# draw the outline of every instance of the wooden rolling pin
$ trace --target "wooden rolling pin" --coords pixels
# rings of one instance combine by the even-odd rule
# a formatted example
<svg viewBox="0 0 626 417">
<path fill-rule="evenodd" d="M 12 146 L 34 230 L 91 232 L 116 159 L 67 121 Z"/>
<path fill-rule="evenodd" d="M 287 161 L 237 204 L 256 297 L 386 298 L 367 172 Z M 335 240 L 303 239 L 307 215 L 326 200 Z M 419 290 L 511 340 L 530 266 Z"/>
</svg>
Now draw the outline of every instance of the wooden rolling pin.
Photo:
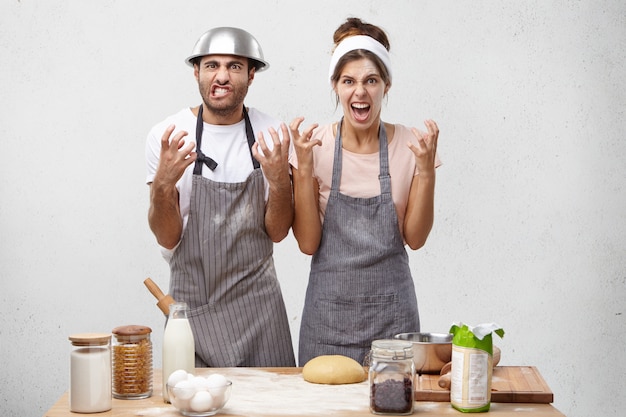
<svg viewBox="0 0 626 417">
<path fill-rule="evenodd" d="M 145 285 L 148 289 L 155 297 L 158 300 L 157 305 L 162 312 L 167 316 L 169 315 L 169 305 L 176 302 L 169 294 L 165 295 L 158 286 L 158 285 L 151 280 L 151 278 L 147 278 L 144 282 Z"/>
<path fill-rule="evenodd" d="M 446 389 L 450 389 L 451 383 L 451 377 L 450 375 L 452 362 L 447 362 L 442 368 L 440 372 L 440 377 L 438 381 L 438 385 L 442 388 Z M 497 346 L 493 346 L 493 367 L 496 367 L 500 361 L 501 357 L 501 350 Z"/>
</svg>

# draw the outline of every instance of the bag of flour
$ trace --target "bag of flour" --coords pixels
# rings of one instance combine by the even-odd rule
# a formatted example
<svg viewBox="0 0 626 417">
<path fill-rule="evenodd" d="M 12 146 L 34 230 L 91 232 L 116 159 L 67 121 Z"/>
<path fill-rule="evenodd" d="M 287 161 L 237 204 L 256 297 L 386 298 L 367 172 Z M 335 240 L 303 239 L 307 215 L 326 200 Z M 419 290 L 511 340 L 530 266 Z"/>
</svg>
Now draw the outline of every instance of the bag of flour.
<svg viewBox="0 0 626 417">
<path fill-rule="evenodd" d="M 493 352 L 492 333 L 494 332 L 502 338 L 504 334 L 504 330 L 494 323 L 483 324 L 473 327 L 461 323 L 452 325 L 450 332 L 453 336 L 452 347 L 452 355 L 450 400 L 452 407 L 462 412 L 489 412 L 491 399 L 491 389 L 493 366 Z"/>
</svg>

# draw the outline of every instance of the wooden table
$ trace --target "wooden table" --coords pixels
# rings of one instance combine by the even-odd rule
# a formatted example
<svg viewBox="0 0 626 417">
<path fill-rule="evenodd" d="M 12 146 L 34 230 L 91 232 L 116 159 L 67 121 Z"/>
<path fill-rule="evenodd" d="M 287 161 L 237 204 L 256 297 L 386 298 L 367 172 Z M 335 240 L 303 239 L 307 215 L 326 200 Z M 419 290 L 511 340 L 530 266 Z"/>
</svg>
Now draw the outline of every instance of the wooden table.
<svg viewBox="0 0 626 417">
<path fill-rule="evenodd" d="M 318 416 L 329 415 L 343 417 L 373 416 L 369 410 L 369 386 L 367 381 L 358 384 L 338 385 L 321 385 L 308 383 L 301 377 L 301 368 L 197 368 L 196 375 L 206 375 L 213 373 L 221 373 L 234 382 L 230 399 L 219 415 L 259 417 L 272 416 Z M 161 372 L 157 368 L 154 373 L 153 395 L 149 398 L 140 400 L 112 400 L 112 410 L 92 415 L 96 416 L 144 416 L 177 417 L 182 416 L 171 405 L 163 402 L 162 393 Z M 554 417 L 565 416 L 550 404 L 512 403 L 491 403 L 490 415 L 505 417 L 517 417 L 531 413 L 535 417 Z M 452 408 L 448 402 L 434 402 L 415 401 L 414 414 L 424 417 L 454 415 L 458 417 L 466 415 Z M 66 392 L 44 415 L 44 417 L 75 417 L 81 414 L 69 412 L 68 393 Z"/>
</svg>

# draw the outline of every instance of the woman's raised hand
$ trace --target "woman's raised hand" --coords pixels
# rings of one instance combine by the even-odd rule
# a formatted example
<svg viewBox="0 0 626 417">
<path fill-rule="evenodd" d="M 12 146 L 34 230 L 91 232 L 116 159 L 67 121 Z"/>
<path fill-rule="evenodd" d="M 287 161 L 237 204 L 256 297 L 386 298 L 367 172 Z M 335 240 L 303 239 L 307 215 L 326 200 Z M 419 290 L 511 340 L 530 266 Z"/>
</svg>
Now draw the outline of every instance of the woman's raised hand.
<svg viewBox="0 0 626 417">
<path fill-rule="evenodd" d="M 409 142 L 408 145 L 414 154 L 416 159 L 417 168 L 420 173 L 425 173 L 434 172 L 435 166 L 437 145 L 439 132 L 439 129 L 435 121 L 429 119 L 424 122 L 428 132 L 423 132 L 415 128 L 411 129 L 417 140 L 417 146 Z"/>
<path fill-rule="evenodd" d="M 312 173 L 313 169 L 313 154 L 312 150 L 314 146 L 322 145 L 321 139 L 312 139 L 313 130 L 319 127 L 317 123 L 310 125 L 300 133 L 300 126 L 304 120 L 304 117 L 297 117 L 291 122 L 289 127 L 298 163 L 297 170 L 303 172 L 305 170 Z"/>
</svg>

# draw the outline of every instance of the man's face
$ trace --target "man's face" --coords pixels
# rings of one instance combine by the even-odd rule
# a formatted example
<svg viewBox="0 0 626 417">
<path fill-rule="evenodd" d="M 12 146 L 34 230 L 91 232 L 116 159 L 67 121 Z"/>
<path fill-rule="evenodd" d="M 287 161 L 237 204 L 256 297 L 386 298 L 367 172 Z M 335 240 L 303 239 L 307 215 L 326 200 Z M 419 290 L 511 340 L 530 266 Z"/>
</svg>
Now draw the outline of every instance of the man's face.
<svg viewBox="0 0 626 417">
<path fill-rule="evenodd" d="M 194 74 L 198 83 L 201 96 L 207 109 L 217 116 L 225 117 L 241 111 L 248 89 L 254 78 L 255 68 L 249 68 L 248 58 L 230 55 L 209 55 L 201 58 L 199 64 L 194 66 Z"/>
</svg>

